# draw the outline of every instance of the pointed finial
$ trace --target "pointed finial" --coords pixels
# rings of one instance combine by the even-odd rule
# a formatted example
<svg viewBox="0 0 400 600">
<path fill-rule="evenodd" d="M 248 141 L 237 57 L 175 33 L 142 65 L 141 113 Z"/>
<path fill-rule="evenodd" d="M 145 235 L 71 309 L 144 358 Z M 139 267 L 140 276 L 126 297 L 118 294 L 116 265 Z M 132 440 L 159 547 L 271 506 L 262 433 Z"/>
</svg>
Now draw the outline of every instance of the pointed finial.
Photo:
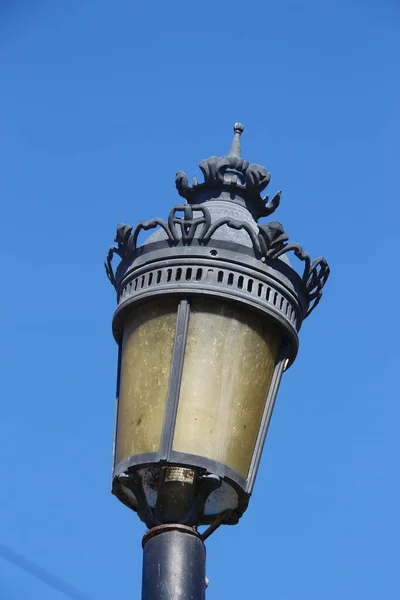
<svg viewBox="0 0 400 600">
<path fill-rule="evenodd" d="M 229 151 L 228 156 L 235 156 L 233 157 L 241 158 L 241 148 L 240 137 L 244 130 L 244 127 L 242 123 L 236 122 L 234 125 L 234 135 L 231 146 Z"/>
</svg>

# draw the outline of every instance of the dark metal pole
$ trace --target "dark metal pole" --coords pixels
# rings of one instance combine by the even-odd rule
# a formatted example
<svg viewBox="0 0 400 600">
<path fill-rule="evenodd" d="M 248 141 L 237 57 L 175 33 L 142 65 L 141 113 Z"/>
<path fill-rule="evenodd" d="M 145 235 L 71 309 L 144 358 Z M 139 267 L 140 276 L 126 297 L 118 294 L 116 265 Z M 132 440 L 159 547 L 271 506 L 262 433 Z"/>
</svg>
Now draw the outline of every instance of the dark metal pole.
<svg viewBox="0 0 400 600">
<path fill-rule="evenodd" d="M 142 600 L 205 600 L 206 577 L 205 572 L 205 547 L 200 536 L 192 527 L 176 524 L 156 526 L 149 530 L 143 538 L 143 577 Z"/>
</svg>

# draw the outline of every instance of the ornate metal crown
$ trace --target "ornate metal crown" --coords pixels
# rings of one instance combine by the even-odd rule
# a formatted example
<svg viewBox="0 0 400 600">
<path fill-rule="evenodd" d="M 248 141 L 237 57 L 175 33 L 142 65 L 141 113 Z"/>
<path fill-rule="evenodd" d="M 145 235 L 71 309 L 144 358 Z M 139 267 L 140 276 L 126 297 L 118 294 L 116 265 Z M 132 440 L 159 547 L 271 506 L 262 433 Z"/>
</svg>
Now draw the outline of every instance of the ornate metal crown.
<svg viewBox="0 0 400 600">
<path fill-rule="evenodd" d="M 120 292 L 118 272 L 127 272 L 119 268 L 115 275 L 111 264 L 114 253 L 123 259 L 123 263 L 135 261 L 138 252 L 137 241 L 140 231 L 160 227 L 165 233 L 167 242 L 170 248 L 180 245 L 205 248 L 215 236 L 216 232 L 224 226 L 236 230 L 242 230 L 248 234 L 255 258 L 267 265 L 291 251 L 305 264 L 301 278 L 304 286 L 306 307 L 299 321 L 308 316 L 320 301 L 323 288 L 328 278 L 330 270 L 326 260 L 320 257 L 312 261 L 309 254 L 298 244 L 290 241 L 281 223 L 274 221 L 264 224 L 254 223 L 261 217 L 270 215 L 279 207 L 281 192 L 277 192 L 270 201 L 268 195 L 262 198 L 261 193 L 270 182 L 271 174 L 259 164 L 250 164 L 241 157 L 240 137 L 244 129 L 243 124 L 235 123 L 233 140 L 227 156 L 221 157 L 213 156 L 200 162 L 199 166 L 204 175 L 204 183 L 198 183 L 195 177 L 191 188 L 184 171 L 178 171 L 175 182 L 179 194 L 186 199 L 187 204 L 174 206 L 171 210 L 167 221 L 159 218 L 140 222 L 133 228 L 124 224 L 118 225 L 115 241 L 118 245 L 110 248 L 105 265 L 107 274 L 111 282 Z M 226 215 L 216 219 L 212 217 L 210 200 L 222 200 L 240 205 L 251 213 L 255 221 L 238 220 Z"/>
<path fill-rule="evenodd" d="M 193 187 L 189 186 L 188 179 L 184 171 L 178 171 L 175 182 L 179 194 L 186 199 L 189 204 L 194 204 L 204 200 L 204 192 L 210 191 L 215 195 L 215 188 L 219 188 L 221 193 L 226 192 L 247 199 L 252 208 L 253 217 L 257 220 L 261 217 L 268 216 L 274 212 L 280 203 L 280 191 L 269 202 L 269 195 L 261 198 L 261 192 L 266 188 L 270 181 L 271 175 L 263 166 L 256 164 L 250 164 L 241 157 L 241 150 L 240 137 L 244 129 L 242 123 L 234 123 L 234 137 L 228 155 L 223 157 L 213 156 L 200 162 L 199 166 L 204 176 L 204 183 L 198 183 L 196 178 L 193 178 Z"/>
</svg>

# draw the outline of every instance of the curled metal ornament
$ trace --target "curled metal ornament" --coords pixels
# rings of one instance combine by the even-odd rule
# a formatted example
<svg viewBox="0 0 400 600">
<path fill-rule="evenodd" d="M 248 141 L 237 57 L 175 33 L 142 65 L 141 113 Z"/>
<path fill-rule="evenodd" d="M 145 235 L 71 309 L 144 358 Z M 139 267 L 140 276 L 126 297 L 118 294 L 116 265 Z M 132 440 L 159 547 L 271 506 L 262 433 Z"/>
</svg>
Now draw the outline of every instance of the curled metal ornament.
<svg viewBox="0 0 400 600">
<path fill-rule="evenodd" d="M 307 316 L 314 310 L 321 298 L 323 288 L 330 274 L 330 270 L 327 261 L 323 258 L 318 258 L 312 262 L 310 256 L 299 244 L 289 241 L 289 237 L 280 223 L 275 221 L 265 224 L 258 225 L 258 232 L 247 222 L 226 217 L 222 217 L 213 223 L 208 208 L 204 205 L 195 205 L 186 204 L 173 206 L 167 220 L 159 218 L 139 222 L 135 228 L 122 224 L 118 225 L 115 240 L 117 244 L 109 249 L 105 263 L 106 273 L 113 286 L 118 289 L 112 264 L 114 254 L 118 255 L 121 259 L 134 258 L 137 251 L 137 242 L 140 232 L 162 227 L 166 235 L 166 241 L 171 247 L 180 245 L 190 245 L 195 239 L 199 245 L 207 245 L 212 239 L 216 231 L 224 226 L 237 230 L 244 230 L 248 235 L 251 241 L 255 257 L 263 262 L 277 259 L 291 251 L 304 265 L 302 279 L 306 289 L 309 305 Z"/>
</svg>

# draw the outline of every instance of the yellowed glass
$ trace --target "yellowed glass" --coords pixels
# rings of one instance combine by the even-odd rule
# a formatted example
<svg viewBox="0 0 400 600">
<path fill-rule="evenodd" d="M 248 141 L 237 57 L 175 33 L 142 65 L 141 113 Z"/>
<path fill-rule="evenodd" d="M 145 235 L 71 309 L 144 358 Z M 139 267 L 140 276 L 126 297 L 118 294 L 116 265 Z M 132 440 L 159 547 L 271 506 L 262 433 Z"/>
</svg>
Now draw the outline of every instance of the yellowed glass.
<svg viewBox="0 0 400 600">
<path fill-rule="evenodd" d="M 122 353 L 118 413 L 118 423 L 116 453 L 117 463 L 132 455 L 156 451 L 159 449 L 167 395 L 175 330 L 177 305 L 171 302 L 166 305 L 151 304 L 136 309 L 124 329 Z"/>
<path fill-rule="evenodd" d="M 175 434 L 173 445 L 174 450 L 203 456 L 220 462 L 236 470 L 243 478 L 247 476 L 265 404 L 266 394 L 269 388 L 274 370 L 279 343 L 279 334 L 263 316 L 211 299 L 198 299 L 193 302 L 189 320 L 187 345 L 185 355 Z"/>
</svg>

